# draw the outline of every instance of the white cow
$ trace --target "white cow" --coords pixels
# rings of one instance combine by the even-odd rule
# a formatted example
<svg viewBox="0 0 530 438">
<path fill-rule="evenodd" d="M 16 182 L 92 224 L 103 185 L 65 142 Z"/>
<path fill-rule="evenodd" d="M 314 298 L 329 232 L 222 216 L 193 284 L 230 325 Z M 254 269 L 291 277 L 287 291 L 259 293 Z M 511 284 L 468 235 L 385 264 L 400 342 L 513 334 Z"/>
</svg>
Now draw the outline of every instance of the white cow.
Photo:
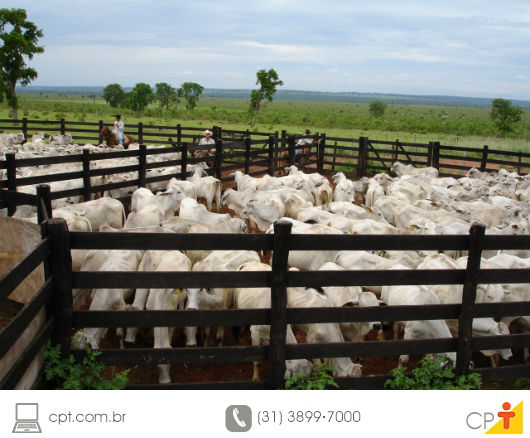
<svg viewBox="0 0 530 438">
<path fill-rule="evenodd" d="M 271 308 L 271 295 L 270 288 L 236 288 L 234 291 L 234 300 L 236 309 L 246 309 Z M 306 375 L 310 374 L 312 367 L 311 363 L 304 359 L 286 360 L 286 367 L 285 378 L 290 377 L 296 374 L 301 374 Z M 270 326 L 266 325 L 252 325 L 250 328 L 252 345 L 268 345 L 270 338 Z M 245 263 L 239 267 L 239 271 L 271 271 L 271 266 L 260 262 L 251 261 Z M 286 330 L 286 344 L 296 344 L 297 341 L 289 324 Z M 252 381 L 259 381 L 259 371 L 258 362 L 254 362 Z"/>
</svg>

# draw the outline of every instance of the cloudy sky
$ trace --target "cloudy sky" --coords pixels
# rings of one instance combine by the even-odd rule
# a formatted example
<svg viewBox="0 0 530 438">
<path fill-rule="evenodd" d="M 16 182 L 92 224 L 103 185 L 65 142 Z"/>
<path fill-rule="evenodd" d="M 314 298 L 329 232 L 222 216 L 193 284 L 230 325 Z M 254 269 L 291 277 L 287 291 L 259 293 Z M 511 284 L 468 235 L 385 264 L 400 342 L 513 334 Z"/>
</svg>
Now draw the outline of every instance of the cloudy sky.
<svg viewBox="0 0 530 438">
<path fill-rule="evenodd" d="M 530 89 L 530 2 L 526 0 L 450 0 L 438 1 L 412 0 L 245 0 L 103 0 L 3 0 L 2 7 L 26 8 L 29 19 L 43 29 L 45 52 L 30 61 L 40 75 L 33 85 L 105 85 L 116 82 L 129 87 L 138 82 L 167 82 L 177 86 L 186 81 L 197 82 L 207 88 L 254 88 L 256 70 L 274 68 L 284 82 L 284 90 L 343 91 L 495 97 L 529 100 Z"/>
</svg>

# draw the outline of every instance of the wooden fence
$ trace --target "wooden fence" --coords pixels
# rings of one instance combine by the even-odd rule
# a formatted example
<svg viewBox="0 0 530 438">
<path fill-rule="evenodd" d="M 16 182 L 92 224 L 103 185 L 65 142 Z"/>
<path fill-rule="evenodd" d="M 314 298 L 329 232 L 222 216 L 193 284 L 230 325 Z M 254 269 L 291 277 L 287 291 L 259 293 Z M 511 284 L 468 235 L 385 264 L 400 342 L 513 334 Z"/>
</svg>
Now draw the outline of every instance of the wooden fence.
<svg viewBox="0 0 530 438">
<path fill-rule="evenodd" d="M 181 234 L 89 233 L 69 232 L 63 219 L 50 219 L 43 223 L 43 243 L 0 279 L 0 299 L 5 298 L 41 261 L 46 263 L 46 282 L 26 307 L 0 333 L 0 358 L 21 334 L 27 322 L 44 305 L 47 310 L 47 325 L 0 384 L 1 389 L 14 388 L 31 360 L 40 350 L 48 338 L 62 346 L 63 354 L 71 352 L 79 359 L 85 354 L 79 350 L 70 350 L 71 330 L 85 327 L 238 326 L 255 324 L 270 325 L 270 345 L 155 349 L 146 348 L 122 349 L 102 349 L 100 358 L 109 365 L 147 365 L 189 363 L 211 363 L 267 361 L 269 373 L 267 379 L 260 382 L 216 382 L 163 385 L 166 388 L 250 389 L 281 388 L 284 383 L 285 360 L 321 357 L 345 357 L 413 355 L 453 351 L 457 353 L 456 372 L 460 375 L 470 372 L 470 359 L 473 351 L 502 348 L 520 349 L 530 344 L 530 334 L 483 337 L 472 337 L 472 318 L 530 315 L 530 302 L 475 304 L 477 284 L 491 284 L 530 283 L 530 269 L 480 269 L 480 258 L 483 250 L 502 249 L 530 249 L 530 236 L 484 236 L 484 227 L 474 224 L 468 236 L 306 235 L 291 234 L 291 223 L 276 223 L 274 235 L 225 235 Z M 104 288 L 270 287 L 272 303 L 271 309 L 188 311 L 72 311 L 72 288 Z M 196 249 L 208 249 L 273 251 L 272 272 L 71 272 L 71 249 Z M 286 308 L 286 288 L 297 286 L 398 285 L 463 284 L 463 304 L 419 306 L 395 306 L 364 308 Z M 320 271 L 301 272 L 287 271 L 288 251 L 329 250 L 384 250 L 469 250 L 467 269 L 458 270 Z M 458 336 L 454 338 L 394 341 L 373 341 L 337 343 L 285 345 L 286 324 L 361 321 L 406 321 L 419 319 L 457 319 L 459 323 Z M 481 374 L 485 381 L 509 380 L 530 375 L 530 363 L 492 368 L 481 368 L 471 370 Z M 387 375 L 337 379 L 341 388 L 375 389 L 383 387 Z M 161 387 L 157 385 L 135 384 L 128 387 L 135 389 Z"/>
</svg>

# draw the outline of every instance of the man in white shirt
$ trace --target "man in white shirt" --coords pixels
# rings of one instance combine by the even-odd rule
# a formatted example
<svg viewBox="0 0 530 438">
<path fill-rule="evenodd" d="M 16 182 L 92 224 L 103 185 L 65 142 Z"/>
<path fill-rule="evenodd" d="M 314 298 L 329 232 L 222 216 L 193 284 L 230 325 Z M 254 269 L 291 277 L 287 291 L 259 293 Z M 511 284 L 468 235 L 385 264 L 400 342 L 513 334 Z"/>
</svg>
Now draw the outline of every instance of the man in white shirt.
<svg viewBox="0 0 530 438">
<path fill-rule="evenodd" d="M 203 134 L 205 136 L 199 141 L 199 146 L 211 145 L 213 148 L 208 150 L 207 153 L 210 157 L 211 156 L 215 155 L 215 141 L 212 137 L 211 139 L 212 132 L 208 130 L 205 130 Z M 199 157 L 204 156 L 206 155 L 203 150 L 196 150 L 192 153 L 194 157 Z"/>
<path fill-rule="evenodd" d="M 121 118 L 120 114 L 116 114 L 116 119 L 114 123 L 114 130 L 118 135 L 118 141 L 119 145 L 123 145 L 124 124 Z"/>
</svg>

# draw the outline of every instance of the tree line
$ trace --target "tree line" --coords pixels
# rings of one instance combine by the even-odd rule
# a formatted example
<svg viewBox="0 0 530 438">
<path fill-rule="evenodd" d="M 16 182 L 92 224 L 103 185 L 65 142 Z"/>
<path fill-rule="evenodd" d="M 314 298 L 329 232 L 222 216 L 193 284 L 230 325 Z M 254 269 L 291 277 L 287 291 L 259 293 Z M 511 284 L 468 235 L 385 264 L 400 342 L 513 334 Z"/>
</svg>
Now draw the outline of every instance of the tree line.
<svg viewBox="0 0 530 438">
<path fill-rule="evenodd" d="M 15 89 L 17 84 L 24 87 L 37 78 L 37 71 L 26 64 L 34 55 L 44 53 L 44 47 L 38 45 L 39 39 L 43 37 L 43 31 L 27 18 L 26 10 L 17 8 L 10 9 L 2 8 L 0 14 L 0 104 L 5 99 L 13 111 L 13 118 L 18 121 L 18 101 Z M 154 91 L 147 83 L 137 83 L 130 92 L 125 93 L 118 83 L 109 84 L 104 90 L 104 100 L 115 108 L 125 107 L 136 111 L 138 115 L 152 102 L 157 101 L 161 108 L 168 110 L 172 107 L 176 107 L 181 101 L 185 102 L 188 117 L 195 108 L 204 89 L 203 85 L 193 82 L 184 82 L 177 90 L 166 82 L 156 83 Z M 251 118 L 249 123 L 252 127 L 256 123 L 259 111 L 264 101 L 271 102 L 278 86 L 284 85 L 274 69 L 261 69 L 256 74 L 256 84 L 260 87 L 251 92 L 248 111 Z M 509 100 L 497 98 L 492 101 L 490 117 L 503 137 L 509 132 L 513 131 L 513 126 L 521 120 L 524 111 L 519 107 L 513 105 Z M 375 101 L 370 104 L 369 112 L 375 118 L 383 117 L 387 105 L 380 101 Z"/>
</svg>

